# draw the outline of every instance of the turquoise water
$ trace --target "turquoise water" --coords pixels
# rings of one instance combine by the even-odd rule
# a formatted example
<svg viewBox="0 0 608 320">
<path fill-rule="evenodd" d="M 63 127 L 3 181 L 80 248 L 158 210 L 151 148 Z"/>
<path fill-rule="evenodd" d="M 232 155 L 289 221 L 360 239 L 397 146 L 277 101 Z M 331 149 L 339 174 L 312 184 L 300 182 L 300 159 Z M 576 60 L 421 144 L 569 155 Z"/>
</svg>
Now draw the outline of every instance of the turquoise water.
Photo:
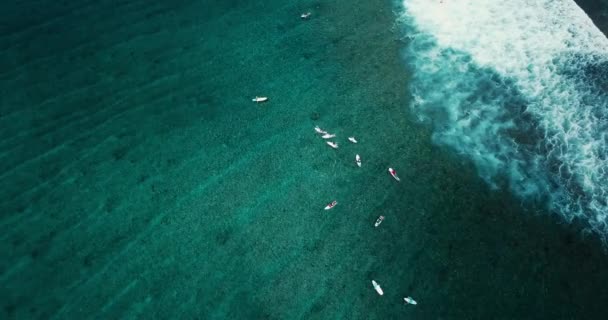
<svg viewBox="0 0 608 320">
<path fill-rule="evenodd" d="M 356 3 L 344 1 L 259 2 L 182 0 L 170 3 L 99 1 L 94 2 L 2 4 L 0 27 L 0 187 L 2 191 L 0 225 L 0 318 L 15 319 L 145 318 L 220 319 L 516 319 L 528 318 L 601 319 L 605 311 L 608 260 L 596 236 L 582 237 L 580 225 L 571 225 L 537 207 L 522 204 L 520 198 L 503 189 L 492 189 L 480 175 L 474 162 L 433 141 L 434 127 L 419 122 L 410 90 L 414 78 L 406 60 L 408 42 L 400 18 L 400 7 L 384 0 Z M 330 149 L 313 131 L 315 124 L 337 135 L 338 150 Z M 255 95 L 269 96 L 271 101 L 260 105 L 250 102 Z M 403 305 L 402 297 L 410 295 L 420 303 L 415 307 Z M 395 168 L 402 180 L 399 184 L 387 174 L 387 167 Z M 371 287 L 374 278 L 386 292 L 380 297 Z M 329 212 L 322 208 L 335 198 L 340 204 Z M 387 217 L 379 228 L 372 227 L 379 214 Z M 355 166 L 354 154 L 362 155 L 362 168 Z M 298 16 L 308 10 L 313 15 L 305 22 Z M 355 146 L 345 139 L 352 134 L 360 141 Z"/>
</svg>

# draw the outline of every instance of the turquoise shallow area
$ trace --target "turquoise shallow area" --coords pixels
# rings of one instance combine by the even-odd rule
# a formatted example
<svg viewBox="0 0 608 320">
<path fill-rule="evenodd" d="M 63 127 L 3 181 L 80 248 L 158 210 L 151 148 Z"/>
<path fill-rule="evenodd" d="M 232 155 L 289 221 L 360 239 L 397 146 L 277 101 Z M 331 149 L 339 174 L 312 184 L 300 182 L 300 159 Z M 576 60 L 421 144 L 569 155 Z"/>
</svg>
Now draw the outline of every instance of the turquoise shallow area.
<svg viewBox="0 0 608 320">
<path fill-rule="evenodd" d="M 594 239 L 582 239 L 578 231 L 543 212 L 524 208 L 509 195 L 488 190 L 470 164 L 431 143 L 429 129 L 417 123 L 409 111 L 408 76 L 400 58 L 404 46 L 391 2 L 383 0 L 353 1 L 163 1 L 96 1 L 1 4 L 0 39 L 0 319 L 170 319 L 524 319 L 603 319 L 608 299 L 608 258 Z M 313 131 L 315 124 L 338 135 L 339 150 L 331 150 Z M 386 294 L 380 298 L 371 287 L 372 278 L 382 285 Z M 271 97 L 268 103 L 256 105 L 250 99 L 257 94 Z M 408 294 L 417 299 L 418 307 L 405 306 L 401 299 Z M 392 180 L 385 169 L 396 167 L 402 183 Z M 329 212 L 322 208 L 335 198 L 340 204 Z M 362 169 L 353 164 L 356 152 L 364 159 Z M 387 218 L 378 229 L 372 224 L 380 214 Z M 303 11 L 313 12 L 308 22 L 298 18 Z M 351 145 L 345 137 L 355 135 L 360 143 Z"/>
</svg>

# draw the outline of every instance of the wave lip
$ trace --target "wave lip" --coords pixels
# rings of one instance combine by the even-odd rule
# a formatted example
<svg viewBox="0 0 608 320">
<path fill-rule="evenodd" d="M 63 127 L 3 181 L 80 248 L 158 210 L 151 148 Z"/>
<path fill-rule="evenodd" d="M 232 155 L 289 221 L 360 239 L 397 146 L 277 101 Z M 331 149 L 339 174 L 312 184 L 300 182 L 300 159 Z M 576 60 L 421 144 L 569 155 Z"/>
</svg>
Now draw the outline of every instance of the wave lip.
<svg viewBox="0 0 608 320">
<path fill-rule="evenodd" d="M 604 239 L 608 239 L 608 41 L 576 3 L 567 0 L 537 1 L 515 0 L 511 1 L 489 0 L 482 2 L 467 0 L 408 0 L 403 2 L 404 12 L 402 17 L 409 42 L 406 60 L 414 74 L 411 89 L 415 97 L 414 110 L 421 120 L 433 123 L 435 142 L 449 146 L 473 161 L 484 179 L 494 187 L 507 185 L 517 194 L 526 199 L 541 199 L 568 221 L 579 218 Z"/>
</svg>

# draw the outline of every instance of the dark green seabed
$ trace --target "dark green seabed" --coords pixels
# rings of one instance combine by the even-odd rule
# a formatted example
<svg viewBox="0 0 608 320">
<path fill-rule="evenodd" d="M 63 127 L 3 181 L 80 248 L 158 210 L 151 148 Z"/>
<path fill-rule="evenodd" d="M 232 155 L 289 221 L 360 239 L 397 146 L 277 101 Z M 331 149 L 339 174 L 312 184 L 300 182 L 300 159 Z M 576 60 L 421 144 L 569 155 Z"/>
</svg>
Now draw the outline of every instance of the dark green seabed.
<svg viewBox="0 0 608 320">
<path fill-rule="evenodd" d="M 469 163 L 432 143 L 430 129 L 416 122 L 409 110 L 408 76 L 400 57 L 404 48 L 392 3 L 387 0 L 351 1 L 99 1 L 4 3 L 0 5 L 0 319 L 573 319 L 604 319 L 608 308 L 608 259 L 595 239 L 582 239 L 579 231 L 540 211 L 526 210 L 508 194 L 490 191 Z M 332 150 L 313 132 L 315 124 L 338 135 L 339 150 Z M 256 105 L 250 99 L 258 94 L 271 97 L 268 103 Z M 370 284 L 373 278 L 384 287 L 384 296 L 377 295 Z M 420 303 L 415 307 L 403 305 L 402 297 L 411 295 Z M 392 180 L 385 169 L 396 167 L 402 183 Z M 340 204 L 329 212 L 322 208 L 335 198 Z M 379 229 L 372 226 L 379 214 L 387 217 Z M 354 165 L 356 152 L 364 159 L 362 169 Z M 305 10 L 313 13 L 307 22 L 298 17 Z M 345 137 L 355 135 L 360 143 L 351 145 Z"/>
</svg>

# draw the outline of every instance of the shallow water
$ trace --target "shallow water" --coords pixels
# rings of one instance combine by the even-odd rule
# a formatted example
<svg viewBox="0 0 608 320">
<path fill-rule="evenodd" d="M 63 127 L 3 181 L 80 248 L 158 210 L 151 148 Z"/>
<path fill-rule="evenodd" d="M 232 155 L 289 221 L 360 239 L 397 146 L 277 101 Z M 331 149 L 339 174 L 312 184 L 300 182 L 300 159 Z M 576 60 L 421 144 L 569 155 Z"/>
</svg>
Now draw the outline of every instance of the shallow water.
<svg viewBox="0 0 608 320">
<path fill-rule="evenodd" d="M 425 319 L 601 318 L 605 310 L 608 259 L 595 238 L 580 239 L 580 229 L 542 211 L 523 206 L 517 197 L 488 187 L 473 163 L 432 142 L 432 128 L 417 121 L 408 90 L 411 77 L 403 58 L 407 44 L 398 21 L 398 8 L 388 1 L 375 0 L 364 3 L 312 1 L 295 2 L 181 1 L 164 4 L 110 1 L 69 3 L 1 5 L 0 36 L 0 189 L 0 255 L 0 318 L 16 319 L 131 318 L 240 319 L 388 319 L 412 316 Z M 339 150 L 331 150 L 313 131 L 315 124 L 338 135 Z M 254 95 L 270 96 L 270 102 L 258 105 L 249 101 Z M 401 299 L 409 294 L 420 303 L 415 307 L 404 306 Z M 373 278 L 384 288 L 385 296 L 378 296 L 370 285 Z M 396 168 L 402 183 L 392 180 L 385 169 Z M 322 207 L 336 198 L 338 206 L 327 213 Z M 379 228 L 372 227 L 379 214 L 387 217 Z M 311 10 L 312 18 L 302 22 L 298 14 Z M 355 167 L 354 154 L 362 155 L 362 168 Z M 353 145 L 345 139 L 354 134 L 360 143 Z"/>
</svg>

